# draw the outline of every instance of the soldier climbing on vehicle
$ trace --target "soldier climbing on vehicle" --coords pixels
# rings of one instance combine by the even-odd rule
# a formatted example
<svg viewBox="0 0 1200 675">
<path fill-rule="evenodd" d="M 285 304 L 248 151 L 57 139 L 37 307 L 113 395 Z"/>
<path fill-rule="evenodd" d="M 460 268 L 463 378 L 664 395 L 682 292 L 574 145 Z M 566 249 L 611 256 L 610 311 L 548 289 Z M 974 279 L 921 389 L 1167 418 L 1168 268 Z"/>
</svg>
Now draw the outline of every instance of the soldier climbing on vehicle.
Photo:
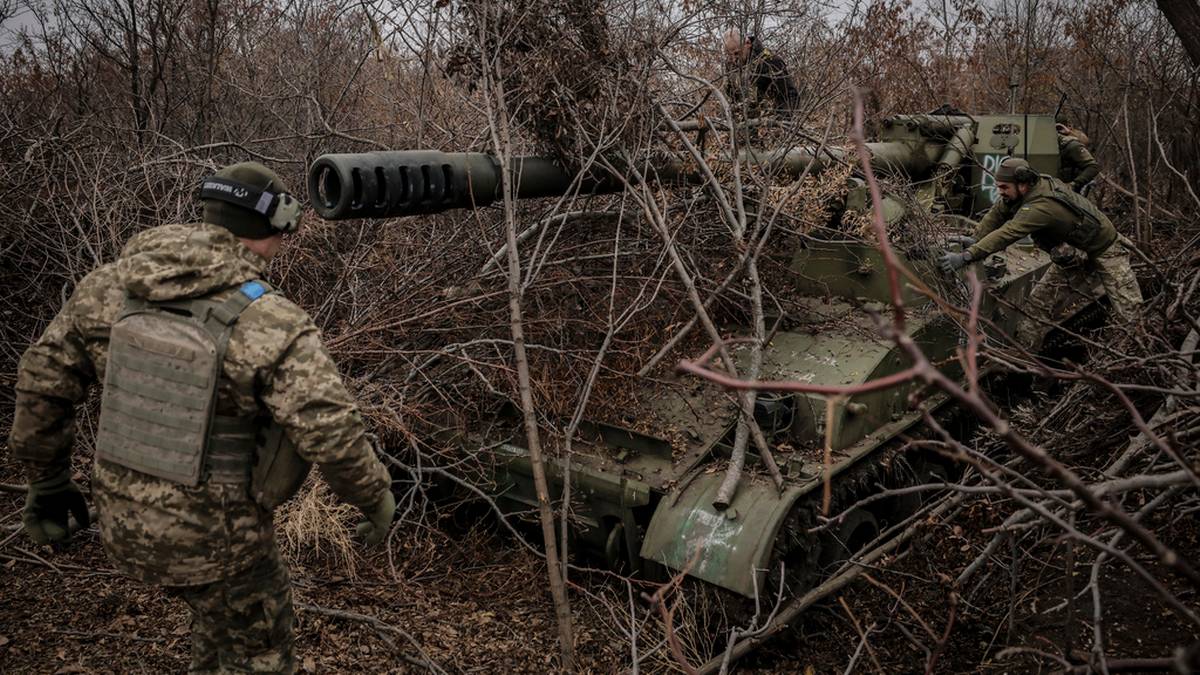
<svg viewBox="0 0 1200 675">
<path fill-rule="evenodd" d="M 1086 188 L 1100 174 L 1100 167 L 1088 148 L 1088 136 L 1081 131 L 1070 127 L 1064 119 L 1060 118 L 1055 127 L 1058 137 L 1060 162 L 1059 179 L 1070 186 L 1076 192 L 1084 193 Z"/>
</svg>

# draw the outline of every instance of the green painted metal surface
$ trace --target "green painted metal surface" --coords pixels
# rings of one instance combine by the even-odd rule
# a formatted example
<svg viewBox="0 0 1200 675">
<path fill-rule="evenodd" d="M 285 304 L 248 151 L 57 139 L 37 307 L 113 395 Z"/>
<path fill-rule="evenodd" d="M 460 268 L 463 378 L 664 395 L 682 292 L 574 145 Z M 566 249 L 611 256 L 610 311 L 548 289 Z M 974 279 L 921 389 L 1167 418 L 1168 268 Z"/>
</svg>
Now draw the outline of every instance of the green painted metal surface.
<svg viewBox="0 0 1200 675">
<path fill-rule="evenodd" d="M 845 399 L 827 416 L 825 396 L 773 393 L 763 429 L 786 478 L 781 494 L 755 467 L 758 453 L 752 448 L 732 505 L 722 512 L 712 507 L 723 473 L 738 409 L 733 393 L 701 380 L 675 374 L 640 380 L 629 407 L 615 419 L 582 425 L 574 444 L 570 473 L 574 494 L 572 530 L 580 549 L 600 553 L 608 560 L 627 558 L 635 568 L 644 558 L 745 596 L 772 592 L 762 584 L 782 524 L 799 499 L 822 485 L 821 450 L 828 435 L 832 449 L 831 481 L 882 456 L 881 450 L 921 420 L 921 412 L 909 409 L 909 394 L 922 384 L 914 382 Z M 803 298 L 793 300 L 781 328 L 763 349 L 760 379 L 846 386 L 879 378 L 907 368 L 910 360 L 889 340 L 883 340 L 871 313 L 887 316 L 891 296 L 885 266 L 874 240 L 836 229 L 844 218 L 807 236 L 789 266 Z M 884 122 L 880 142 L 869 144 L 873 167 L 900 188 L 884 196 L 882 207 L 889 232 L 948 213 L 971 217 L 991 205 L 996 190 L 988 172 L 1006 155 L 1026 157 L 1037 170 L 1053 174 L 1058 168 L 1058 147 L 1051 115 L 971 115 L 950 114 L 898 115 Z M 1011 336 L 1017 315 L 1007 307 L 1020 307 L 1049 261 L 1045 253 L 1019 243 L 973 267 L 990 288 L 980 311 L 990 340 L 993 324 Z M 964 338 L 955 321 L 906 285 L 907 329 L 933 363 L 951 377 L 962 377 L 957 354 Z M 527 456 L 515 425 L 477 447 L 495 447 L 497 437 L 511 441 L 499 450 L 506 459 L 497 473 L 498 499 L 510 509 L 527 511 L 537 503 Z M 746 149 L 738 159 L 791 176 L 858 159 L 854 149 L 795 147 L 766 152 Z M 942 278 L 932 263 L 934 250 L 911 249 L 915 258 L 901 262 L 919 278 Z M 842 207 L 847 212 L 865 212 L 870 206 L 862 178 L 854 178 Z M 553 495 L 560 493 L 564 476 L 562 460 L 551 460 L 547 467 Z M 749 345 L 735 342 L 728 345 L 743 375 L 748 364 Z M 1080 309 L 1079 301 L 1062 301 L 1055 315 L 1061 319 Z M 927 409 L 946 404 L 946 396 L 930 392 L 923 402 Z M 1097 289 L 1082 289 L 1084 300 Z"/>
<path fill-rule="evenodd" d="M 972 210 L 976 212 L 990 207 L 998 196 L 992 174 L 1006 155 L 1025 158 L 1034 169 L 1041 173 L 1057 175 L 1060 161 L 1053 115 L 1016 114 L 1011 115 L 986 115 L 977 117 L 976 142 L 972 148 L 976 162 L 971 171 L 971 182 L 975 198 Z"/>
<path fill-rule="evenodd" d="M 723 477 L 722 473 L 706 473 L 697 477 L 680 493 L 669 494 L 661 500 L 651 520 L 642 545 L 641 556 L 676 570 L 688 570 L 689 575 L 752 598 L 757 587 L 762 590 L 765 569 L 770 562 L 773 542 L 789 510 L 803 491 L 792 485 L 780 496 L 769 482 L 743 477 L 732 505 L 725 511 L 715 511 L 712 504 Z"/>
<path fill-rule="evenodd" d="M 876 246 L 853 241 L 827 241 L 813 240 L 795 252 L 790 268 L 796 274 L 796 284 L 803 292 L 817 297 L 858 298 L 882 302 L 890 302 L 890 286 L 882 254 Z M 906 284 L 902 293 L 906 304 L 914 306 L 922 304 L 928 300 Z M 911 269 L 915 266 L 906 259 L 902 259 L 901 264 Z M 917 269 L 928 272 L 930 265 L 919 265 Z M 899 210 L 904 208 L 893 200 Z"/>
<path fill-rule="evenodd" d="M 595 470 L 584 463 L 571 468 L 572 487 L 580 498 L 597 500 L 621 507 L 649 504 L 650 487 L 643 482 Z M 507 458 L 506 471 L 509 485 L 525 488 L 525 481 L 532 485 L 532 468 L 527 449 L 505 443 L 496 449 L 496 454 Z M 546 463 L 547 480 L 561 487 L 564 461 L 559 458 Z M 536 492 L 531 489 L 518 489 L 510 497 L 536 506 Z"/>
</svg>

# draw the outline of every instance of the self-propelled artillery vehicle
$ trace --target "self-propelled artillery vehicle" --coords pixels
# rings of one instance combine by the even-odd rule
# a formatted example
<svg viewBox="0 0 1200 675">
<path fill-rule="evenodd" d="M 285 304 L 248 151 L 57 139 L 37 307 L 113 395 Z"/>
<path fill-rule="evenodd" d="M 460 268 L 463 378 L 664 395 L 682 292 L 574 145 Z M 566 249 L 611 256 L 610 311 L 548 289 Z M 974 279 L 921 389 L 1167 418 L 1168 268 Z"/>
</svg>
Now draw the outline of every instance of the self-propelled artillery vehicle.
<svg viewBox="0 0 1200 675">
<path fill-rule="evenodd" d="M 768 586 L 768 571 L 784 563 L 791 586 L 813 583 L 819 570 L 874 538 L 882 525 L 915 508 L 911 500 L 883 500 L 856 510 L 822 535 L 809 533 L 817 520 L 825 471 L 822 454 L 828 438 L 835 511 L 880 488 L 939 474 L 938 463 L 899 455 L 900 437 L 919 425 L 921 414 L 909 406 L 916 382 L 828 401 L 819 395 L 762 393 L 754 414 L 782 470 L 782 488 L 753 470 L 745 472 L 729 505 L 714 506 L 739 413 L 734 397 L 716 385 L 688 376 L 645 378 L 635 424 L 590 423 L 582 426 L 568 470 L 573 492 L 573 547 L 629 571 L 664 566 L 749 597 Z M 764 345 L 760 379 L 844 386 L 878 379 L 908 368 L 909 360 L 896 345 L 882 338 L 866 306 L 885 314 L 890 300 L 887 272 L 875 241 L 813 235 L 800 244 L 790 263 L 805 307 Z M 881 208 L 891 231 L 919 218 L 976 215 L 998 198 L 991 172 L 1006 155 L 1024 157 L 1040 173 L 1057 174 L 1059 159 L 1054 120 L 1050 115 L 970 115 L 956 113 L 897 115 L 884 121 L 880 140 L 868 144 L 873 170 L 906 187 L 906 195 L 885 194 Z M 487 154 L 425 150 L 325 155 L 312 164 L 309 177 L 310 201 L 325 219 L 410 216 L 486 206 L 502 198 L 499 160 Z M 988 288 L 980 314 L 1011 336 L 1020 306 L 1051 259 L 1032 245 L 1017 244 L 975 266 Z M 907 330 L 931 360 L 951 376 L 962 377 L 956 351 L 964 339 L 958 323 L 906 284 Z M 524 157 L 511 160 L 512 194 L 517 200 L 560 196 L 573 189 L 592 194 L 620 190 L 622 182 L 611 177 L 575 176 L 550 159 Z M 474 433 L 459 442 L 491 447 L 503 458 L 496 479 L 496 499 L 504 508 L 524 512 L 537 503 L 528 453 L 521 444 L 520 424 L 513 424 L 507 442 Z M 852 149 L 794 147 L 768 152 L 744 151 L 738 161 L 791 177 L 856 160 Z M 918 248 L 900 256 L 902 264 L 933 287 L 947 279 L 934 264 L 937 249 Z M 850 214 L 872 208 L 864 180 L 854 177 L 839 212 Z M 683 161 L 659 161 L 656 180 L 697 184 Z M 559 494 L 565 476 L 561 460 L 549 459 L 547 469 L 553 494 Z M 747 345 L 729 345 L 735 359 L 746 359 Z M 1057 315 L 1064 319 L 1082 308 L 1064 303 Z M 945 402 L 934 394 L 925 404 L 935 408 Z"/>
</svg>

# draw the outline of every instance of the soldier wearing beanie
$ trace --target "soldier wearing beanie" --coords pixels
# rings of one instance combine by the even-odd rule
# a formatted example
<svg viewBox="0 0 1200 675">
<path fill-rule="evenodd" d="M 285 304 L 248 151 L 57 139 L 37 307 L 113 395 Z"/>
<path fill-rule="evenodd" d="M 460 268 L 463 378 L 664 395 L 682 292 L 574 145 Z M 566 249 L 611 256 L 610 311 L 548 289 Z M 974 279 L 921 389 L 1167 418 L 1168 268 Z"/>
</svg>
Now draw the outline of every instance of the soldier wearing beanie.
<svg viewBox="0 0 1200 675">
<path fill-rule="evenodd" d="M 1029 347 L 1038 348 L 1045 324 L 1051 320 L 1054 300 L 1075 276 L 1088 278 L 1085 284 L 1071 284 L 1077 288 L 1089 288 L 1092 274 L 1098 275 L 1111 304 L 1113 314 L 1122 322 L 1133 321 L 1142 302 L 1140 289 L 1130 265 L 1126 239 L 1119 235 L 1107 217 L 1086 198 L 1051 176 L 1037 174 L 1024 159 L 1009 157 L 995 171 L 996 186 L 1001 197 L 980 222 L 973 236 L 952 238 L 968 248 L 958 253 L 945 253 L 938 261 L 948 273 L 1001 250 L 1029 235 L 1040 248 L 1050 253 L 1054 263 L 1036 284 L 1030 296 L 1030 306 L 1017 327 L 1017 339 Z"/>
<path fill-rule="evenodd" d="M 367 515 L 358 532 L 370 542 L 378 542 L 389 529 L 395 506 L 388 475 L 367 438 L 361 417 L 308 315 L 259 278 L 287 234 L 298 230 L 301 208 L 274 172 L 251 161 L 224 168 L 201 184 L 204 223 L 159 226 L 133 236 L 117 261 L 99 267 L 79 282 L 72 296 L 20 361 L 10 448 L 25 467 L 30 485 L 23 520 L 24 531 L 38 544 L 63 542 L 70 537 L 69 513 L 81 528 L 89 525 L 87 505 L 70 472 L 75 406 L 85 400 L 92 384 L 104 383 L 91 484 L 103 545 L 116 569 L 140 581 L 161 586 L 190 606 L 192 617 L 191 672 L 294 672 L 292 587 L 274 538 L 272 510 L 295 492 L 314 463 L 335 493 Z"/>
</svg>

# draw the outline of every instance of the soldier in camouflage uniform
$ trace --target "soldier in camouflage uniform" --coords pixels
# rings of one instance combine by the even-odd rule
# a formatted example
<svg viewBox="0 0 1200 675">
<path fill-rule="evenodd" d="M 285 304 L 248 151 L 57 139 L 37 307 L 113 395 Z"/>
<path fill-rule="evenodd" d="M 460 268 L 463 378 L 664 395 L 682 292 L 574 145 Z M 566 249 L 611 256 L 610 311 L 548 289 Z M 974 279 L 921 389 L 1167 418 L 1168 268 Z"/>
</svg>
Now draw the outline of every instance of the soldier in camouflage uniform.
<svg viewBox="0 0 1200 675">
<path fill-rule="evenodd" d="M 160 585 L 187 602 L 192 612 L 192 672 L 294 672 L 293 613 L 290 581 L 276 544 L 271 510 L 294 492 L 314 462 L 335 494 L 367 515 L 358 532 L 370 542 L 382 539 L 396 510 L 389 475 L 375 454 L 358 411 L 308 314 L 258 280 L 286 233 L 298 227 L 300 209 L 273 172 L 258 163 L 244 163 L 225 168 L 203 185 L 204 223 L 151 228 L 131 238 L 118 261 L 99 267 L 80 281 L 71 298 L 20 361 L 10 447 L 26 468 L 30 485 L 24 516 L 25 531 L 38 543 L 60 542 L 69 537 L 68 512 L 87 527 L 87 507 L 71 477 L 70 458 L 74 437 L 74 407 L 85 400 L 90 384 L 105 382 L 92 484 L 103 546 L 117 570 L 143 582 Z M 170 341 L 189 334 L 201 347 Z M 192 366 L 211 361 L 211 378 Z M 208 345 L 205 330 L 220 338 Z"/>
<path fill-rule="evenodd" d="M 1084 197 L 1077 194 L 1056 178 L 1037 174 L 1024 159 L 1008 158 L 1003 161 L 994 176 L 1001 197 L 980 222 L 974 236 L 954 238 L 968 248 L 961 252 L 944 254 L 938 262 L 948 273 L 998 252 L 1029 235 L 1039 247 L 1049 252 L 1054 263 L 1033 288 L 1027 313 L 1017 324 L 1017 340 L 1035 349 L 1040 343 L 1041 327 L 1051 320 L 1056 299 L 1068 288 L 1090 288 L 1092 272 L 1099 276 L 1116 317 L 1123 322 L 1133 321 L 1142 302 L 1140 288 L 1130 265 L 1126 239 L 1120 236 L 1108 218 Z"/>
<path fill-rule="evenodd" d="M 1085 187 L 1095 179 L 1100 172 L 1100 166 L 1087 147 L 1087 136 L 1080 131 L 1071 128 L 1064 123 L 1057 123 L 1056 127 L 1060 157 L 1060 164 L 1059 179 L 1070 186 L 1076 192 L 1083 192 Z"/>
</svg>

